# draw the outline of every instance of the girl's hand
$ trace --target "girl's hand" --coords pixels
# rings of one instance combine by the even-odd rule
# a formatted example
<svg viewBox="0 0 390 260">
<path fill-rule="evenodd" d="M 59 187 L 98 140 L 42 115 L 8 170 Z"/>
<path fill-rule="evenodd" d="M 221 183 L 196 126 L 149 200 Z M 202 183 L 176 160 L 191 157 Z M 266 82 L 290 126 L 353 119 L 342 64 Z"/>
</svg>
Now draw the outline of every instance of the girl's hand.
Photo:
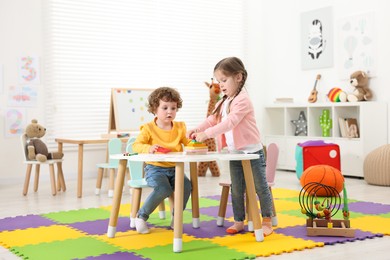
<svg viewBox="0 0 390 260">
<path fill-rule="evenodd" d="M 200 133 L 196 133 L 195 136 L 195 140 L 199 142 L 202 142 L 209 138 L 205 132 L 198 132 Z"/>
<path fill-rule="evenodd" d="M 188 130 L 186 134 L 186 137 L 189 139 L 195 139 L 196 134 L 194 134 L 198 131 L 195 129 L 191 129 L 193 130 Z"/>
<path fill-rule="evenodd" d="M 152 154 L 156 152 L 157 152 L 157 150 L 160 146 L 156 144 L 154 145 L 152 145 L 149 150 L 149 153 L 153 153 Z"/>
</svg>

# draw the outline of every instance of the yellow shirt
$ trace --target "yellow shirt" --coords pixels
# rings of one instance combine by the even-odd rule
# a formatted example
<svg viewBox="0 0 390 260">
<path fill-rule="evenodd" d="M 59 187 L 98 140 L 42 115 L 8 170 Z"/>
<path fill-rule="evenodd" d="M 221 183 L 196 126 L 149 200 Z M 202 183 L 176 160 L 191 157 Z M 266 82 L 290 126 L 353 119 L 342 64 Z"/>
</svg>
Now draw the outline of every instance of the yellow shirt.
<svg viewBox="0 0 390 260">
<path fill-rule="evenodd" d="M 137 138 L 132 147 L 134 152 L 141 153 L 149 153 L 150 146 L 157 144 L 163 147 L 171 150 L 171 152 L 183 152 L 182 144 L 186 145 L 191 141 L 186 138 L 186 126 L 184 122 L 173 122 L 173 126 L 171 130 L 165 130 L 160 128 L 155 124 L 155 120 L 152 121 L 146 124 L 142 125 L 140 129 L 140 133 Z M 175 163 L 169 162 L 146 162 L 147 164 L 151 164 L 156 166 L 165 167 L 175 167 Z"/>
</svg>

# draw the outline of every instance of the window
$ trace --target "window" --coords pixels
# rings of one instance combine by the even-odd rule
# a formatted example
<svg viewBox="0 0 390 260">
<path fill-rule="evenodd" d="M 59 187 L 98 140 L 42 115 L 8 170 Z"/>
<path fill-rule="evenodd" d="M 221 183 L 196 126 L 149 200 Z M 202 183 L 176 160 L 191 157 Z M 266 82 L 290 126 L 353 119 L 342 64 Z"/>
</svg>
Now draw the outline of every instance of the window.
<svg viewBox="0 0 390 260">
<path fill-rule="evenodd" d="M 107 133 L 108 129 L 111 88 L 156 88 L 162 86 L 170 86 L 179 90 L 184 101 L 183 107 L 178 114 L 176 120 L 186 122 L 188 128 L 194 127 L 204 119 L 207 111 L 208 91 L 203 82 L 211 80 L 214 64 L 226 56 L 238 56 L 245 59 L 246 20 L 242 1 L 217 0 L 213 1 L 199 0 L 186 1 L 174 0 L 117 1 L 101 0 L 44 0 L 44 80 L 47 106 L 46 125 L 50 132 L 48 136 L 48 146 L 55 146 L 53 137 L 77 137 L 86 138 Z"/>
</svg>

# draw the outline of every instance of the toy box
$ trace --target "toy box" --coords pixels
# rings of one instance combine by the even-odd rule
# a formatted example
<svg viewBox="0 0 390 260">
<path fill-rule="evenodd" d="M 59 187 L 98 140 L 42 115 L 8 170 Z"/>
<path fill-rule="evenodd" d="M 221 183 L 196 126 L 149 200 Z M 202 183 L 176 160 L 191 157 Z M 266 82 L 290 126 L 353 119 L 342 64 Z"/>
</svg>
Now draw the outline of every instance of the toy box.
<svg viewBox="0 0 390 260">
<path fill-rule="evenodd" d="M 304 170 L 311 166 L 316 165 L 322 164 L 331 166 L 341 171 L 339 145 L 331 143 L 326 143 L 322 140 L 315 140 L 313 141 L 307 141 L 302 143 L 298 143 L 296 147 L 295 153 L 296 165 L 296 173 L 299 180 Z"/>
</svg>

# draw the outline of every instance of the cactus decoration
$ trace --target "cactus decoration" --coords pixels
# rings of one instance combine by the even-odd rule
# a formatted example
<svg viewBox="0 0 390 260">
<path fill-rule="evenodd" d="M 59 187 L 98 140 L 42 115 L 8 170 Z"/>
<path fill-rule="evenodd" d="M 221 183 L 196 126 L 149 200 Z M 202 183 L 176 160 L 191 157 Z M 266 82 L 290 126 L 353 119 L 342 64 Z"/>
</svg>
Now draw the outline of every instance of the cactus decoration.
<svg viewBox="0 0 390 260">
<path fill-rule="evenodd" d="M 323 109 L 322 113 L 320 116 L 320 125 L 322 129 L 322 136 L 325 137 L 329 137 L 330 135 L 330 130 L 332 127 L 332 120 L 330 117 L 330 113 L 328 109 Z"/>
</svg>

